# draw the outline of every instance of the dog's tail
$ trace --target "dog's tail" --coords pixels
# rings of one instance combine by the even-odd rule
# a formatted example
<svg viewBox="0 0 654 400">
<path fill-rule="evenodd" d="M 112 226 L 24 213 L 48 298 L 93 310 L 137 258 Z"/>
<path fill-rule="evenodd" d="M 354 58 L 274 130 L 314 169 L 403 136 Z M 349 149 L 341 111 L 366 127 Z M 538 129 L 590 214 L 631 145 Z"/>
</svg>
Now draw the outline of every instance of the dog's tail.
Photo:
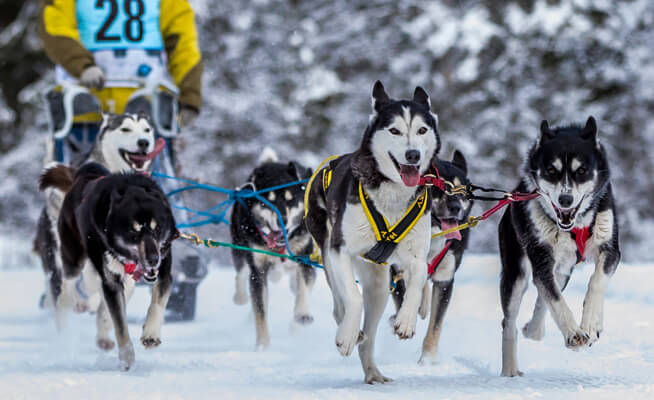
<svg viewBox="0 0 654 400">
<path fill-rule="evenodd" d="M 68 193 L 72 187 L 76 170 L 75 168 L 60 164 L 47 169 L 41 174 L 39 181 L 39 189 L 43 191 L 49 188 L 55 188 L 65 193 Z"/>
</svg>

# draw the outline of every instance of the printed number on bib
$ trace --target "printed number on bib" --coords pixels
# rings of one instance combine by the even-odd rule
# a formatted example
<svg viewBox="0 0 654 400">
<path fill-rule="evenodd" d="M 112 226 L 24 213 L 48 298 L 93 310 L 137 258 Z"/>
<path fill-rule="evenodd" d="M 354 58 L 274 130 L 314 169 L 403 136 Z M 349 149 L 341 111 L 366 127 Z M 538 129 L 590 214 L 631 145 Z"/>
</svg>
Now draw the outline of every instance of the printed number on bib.
<svg viewBox="0 0 654 400">
<path fill-rule="evenodd" d="M 143 0 L 122 0 L 123 11 L 127 17 L 124 23 L 123 31 L 124 39 L 130 42 L 139 42 L 143 39 L 144 33 L 144 26 L 142 18 L 145 13 L 145 5 Z M 117 19 L 119 12 L 119 0 L 96 0 L 95 9 L 103 9 L 108 8 L 108 14 L 104 22 L 100 28 L 96 33 L 95 38 L 97 42 L 121 42 L 121 37 L 117 35 L 110 35 L 108 32 Z"/>
</svg>

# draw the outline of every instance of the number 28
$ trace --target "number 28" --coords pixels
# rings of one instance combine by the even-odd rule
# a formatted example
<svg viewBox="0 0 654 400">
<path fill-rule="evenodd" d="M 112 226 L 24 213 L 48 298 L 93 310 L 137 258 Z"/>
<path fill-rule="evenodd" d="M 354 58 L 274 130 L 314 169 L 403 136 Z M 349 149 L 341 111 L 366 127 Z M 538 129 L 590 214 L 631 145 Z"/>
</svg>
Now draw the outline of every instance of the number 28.
<svg viewBox="0 0 654 400">
<path fill-rule="evenodd" d="M 145 6 L 142 0 L 123 0 L 123 8 L 128 17 L 124 25 L 124 34 L 127 41 L 134 42 L 138 42 L 143 39 L 144 31 L 143 22 L 141 19 L 145 13 Z M 96 0 L 95 9 L 103 9 L 106 2 L 109 2 L 109 14 L 100 28 L 95 34 L 97 42 L 121 42 L 121 37 L 117 35 L 108 35 L 107 32 L 110 29 L 118 15 L 119 7 L 118 0 Z M 136 10 L 132 5 L 136 2 Z"/>
</svg>

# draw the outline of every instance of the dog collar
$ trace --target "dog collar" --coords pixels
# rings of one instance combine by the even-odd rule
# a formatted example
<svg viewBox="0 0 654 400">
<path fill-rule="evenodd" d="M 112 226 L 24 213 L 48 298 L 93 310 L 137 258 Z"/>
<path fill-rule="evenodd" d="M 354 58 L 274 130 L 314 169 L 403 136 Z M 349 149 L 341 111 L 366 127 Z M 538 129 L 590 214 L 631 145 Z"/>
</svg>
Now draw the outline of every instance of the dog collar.
<svg viewBox="0 0 654 400">
<path fill-rule="evenodd" d="M 400 220 L 390 227 L 386 219 L 376 208 L 373 202 L 365 191 L 360 181 L 359 184 L 359 196 L 364 212 L 375 235 L 377 242 L 371 249 L 362 256 L 365 260 L 384 265 L 397 246 L 425 213 L 431 201 L 430 191 L 426 189 L 416 198 L 406 211 Z"/>
</svg>

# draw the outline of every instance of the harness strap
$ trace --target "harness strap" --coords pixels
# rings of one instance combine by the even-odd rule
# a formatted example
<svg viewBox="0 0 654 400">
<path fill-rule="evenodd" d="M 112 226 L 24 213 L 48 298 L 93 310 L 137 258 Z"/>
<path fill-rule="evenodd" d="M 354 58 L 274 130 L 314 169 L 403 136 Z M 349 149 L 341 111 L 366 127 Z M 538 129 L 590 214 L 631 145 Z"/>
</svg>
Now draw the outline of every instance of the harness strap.
<svg viewBox="0 0 654 400">
<path fill-rule="evenodd" d="M 577 263 L 584 261 L 585 257 L 586 244 L 591 235 L 589 227 L 577 228 L 576 227 L 571 230 L 571 237 L 575 240 L 577 247 Z"/>
<path fill-rule="evenodd" d="M 377 242 L 371 249 L 362 256 L 366 260 L 383 265 L 390 256 L 399 242 L 403 240 L 408 233 L 425 213 L 430 202 L 430 194 L 429 190 L 424 190 L 413 202 L 406 211 L 401 219 L 390 227 L 387 220 L 376 208 L 373 202 L 363 188 L 363 184 L 359 183 L 359 197 L 365 214 L 375 235 Z"/>
<path fill-rule="evenodd" d="M 428 274 L 429 276 L 433 274 L 444 258 L 451 245 L 451 241 L 447 241 L 444 247 L 438 255 L 434 257 L 430 263 L 428 265 Z"/>
<path fill-rule="evenodd" d="M 335 159 L 341 157 L 337 155 L 332 155 L 323 160 L 318 167 L 314 172 L 308 182 L 305 189 L 304 202 L 304 217 L 308 216 L 309 206 L 309 196 L 310 190 L 315 179 L 319 173 L 322 173 L 324 178 L 325 171 L 322 169 L 325 165 Z M 329 183 L 331 183 L 331 172 L 329 174 Z M 326 168 L 328 169 L 331 171 L 331 168 Z M 324 186 L 322 188 L 326 191 Z M 324 182 L 323 180 L 323 186 Z"/>
</svg>

